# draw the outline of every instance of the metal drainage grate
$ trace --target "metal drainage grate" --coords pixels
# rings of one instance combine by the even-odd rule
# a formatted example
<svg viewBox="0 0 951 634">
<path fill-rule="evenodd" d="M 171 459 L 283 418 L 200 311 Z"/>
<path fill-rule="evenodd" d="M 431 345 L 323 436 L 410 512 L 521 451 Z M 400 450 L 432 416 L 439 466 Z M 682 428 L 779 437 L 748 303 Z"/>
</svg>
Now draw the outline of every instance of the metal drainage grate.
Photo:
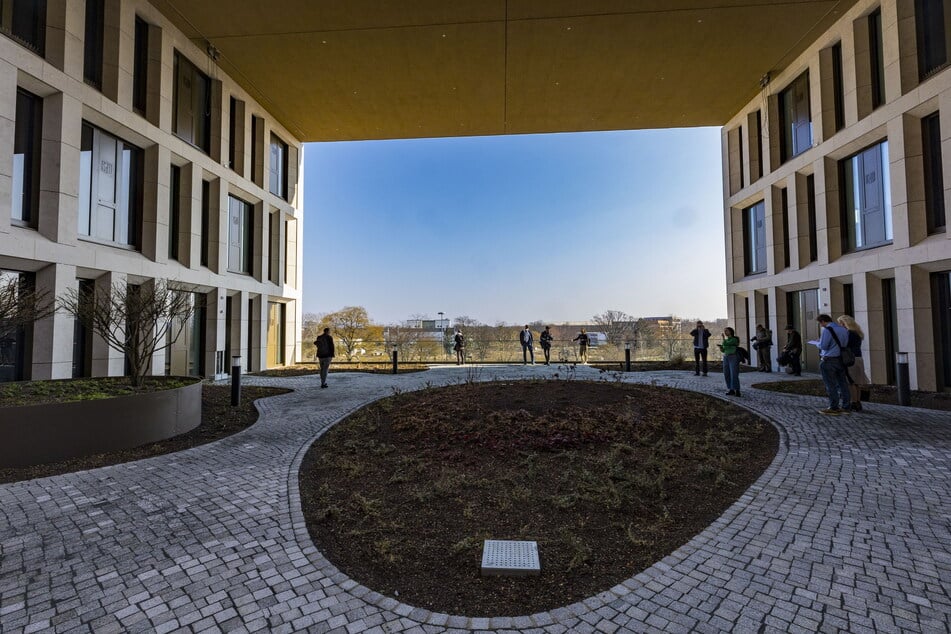
<svg viewBox="0 0 951 634">
<path fill-rule="evenodd" d="M 540 574 L 540 568 L 537 541 L 485 540 L 481 568 L 482 576 L 493 575 L 520 576 L 536 575 Z"/>
</svg>

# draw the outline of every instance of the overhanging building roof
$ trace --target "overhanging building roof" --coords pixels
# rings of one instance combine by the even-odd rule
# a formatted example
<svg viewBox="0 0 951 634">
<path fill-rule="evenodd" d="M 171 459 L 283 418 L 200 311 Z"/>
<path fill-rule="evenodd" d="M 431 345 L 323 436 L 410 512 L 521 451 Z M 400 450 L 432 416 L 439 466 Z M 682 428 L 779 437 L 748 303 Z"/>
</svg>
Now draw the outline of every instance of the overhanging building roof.
<svg viewBox="0 0 951 634">
<path fill-rule="evenodd" d="M 220 52 L 218 64 L 302 141 L 322 141 L 509 134 L 722 125 L 760 90 L 759 81 L 765 73 L 785 67 L 851 6 L 853 0 L 269 0 L 152 0 L 187 36 L 204 49 L 211 45 Z"/>
</svg>

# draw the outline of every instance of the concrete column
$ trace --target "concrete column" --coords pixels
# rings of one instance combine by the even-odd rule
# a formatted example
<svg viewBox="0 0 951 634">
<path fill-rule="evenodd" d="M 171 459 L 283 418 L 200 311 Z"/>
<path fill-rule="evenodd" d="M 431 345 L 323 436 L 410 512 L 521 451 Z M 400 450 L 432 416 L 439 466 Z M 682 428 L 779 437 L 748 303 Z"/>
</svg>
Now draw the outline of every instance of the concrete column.
<svg viewBox="0 0 951 634">
<path fill-rule="evenodd" d="M 788 232 L 790 243 L 790 270 L 799 270 L 809 264 L 809 256 L 807 176 L 796 172 L 787 181 L 787 192 L 789 212 L 789 223 Z"/>
<path fill-rule="evenodd" d="M 169 196 L 171 153 L 168 148 L 156 144 L 144 149 L 144 174 L 142 252 L 144 256 L 157 263 L 164 264 L 168 262 L 168 246 Z"/>
<path fill-rule="evenodd" d="M 893 359 L 887 361 L 885 341 L 888 335 L 885 329 L 885 323 L 884 300 L 882 290 L 882 279 L 869 273 L 858 273 L 853 276 L 853 288 L 856 305 L 856 312 L 859 313 L 860 295 L 864 294 L 865 300 L 865 320 L 862 324 L 867 336 L 863 345 L 863 355 L 867 355 L 865 359 L 866 368 L 873 383 L 883 384 L 887 382 L 887 364 L 895 363 Z M 859 314 L 856 319 L 863 315 Z"/>
<path fill-rule="evenodd" d="M 872 112 L 873 108 L 872 95 L 872 66 L 868 16 L 863 16 L 853 22 L 854 49 L 855 55 L 854 64 L 855 72 L 856 100 L 858 119 L 860 120 Z"/>
<path fill-rule="evenodd" d="M 228 214 L 229 204 L 229 194 L 226 183 L 220 179 L 216 179 L 212 184 L 211 191 L 212 203 L 212 225 L 210 238 L 215 235 L 214 242 L 209 244 L 209 262 L 215 272 L 222 275 L 227 273 L 228 267 L 228 250 L 229 228 Z"/>
<path fill-rule="evenodd" d="M 265 282 L 266 280 L 264 275 L 266 267 L 267 257 L 267 232 L 265 218 L 265 206 L 263 202 L 259 202 L 253 205 L 252 210 L 253 218 L 252 222 L 253 226 L 252 257 L 252 269 L 251 273 L 255 280 L 259 282 Z"/>
<path fill-rule="evenodd" d="M 248 303 L 249 295 L 248 291 L 239 291 L 231 296 L 233 304 L 230 347 L 232 355 L 240 354 L 242 358 L 242 371 L 246 372 L 249 365 L 249 349 L 247 344 L 248 340 L 249 318 Z M 225 359 L 226 365 L 230 372 L 231 359 Z"/>
<path fill-rule="evenodd" d="M 80 175 L 79 170 L 82 123 L 82 105 L 80 101 L 63 93 L 56 93 L 44 99 L 41 161 L 39 210 L 37 228 L 42 235 L 53 242 L 70 245 L 76 245 L 78 226 L 78 196 Z"/>
<path fill-rule="evenodd" d="M 92 376 L 123 376 L 125 368 L 125 357 L 123 352 L 112 348 L 97 334 L 93 333 L 92 342 Z M 115 289 L 123 293 L 127 282 L 127 274 L 109 271 L 95 279 L 95 292 L 97 296 L 102 293 L 112 293 Z"/>
<path fill-rule="evenodd" d="M 191 269 L 199 269 L 201 256 L 201 242 L 204 238 L 201 234 L 202 178 L 202 169 L 194 163 L 189 163 L 181 168 L 180 198 L 179 253 L 180 260 L 183 265 Z"/>
<path fill-rule="evenodd" d="M 0 215 L 0 233 L 6 233 L 10 231 L 12 188 L 13 160 L 15 141 L 15 123 L 17 80 L 17 69 L 4 61 L 0 60 L 0 202 L 0 209 L 5 210 Z"/>
<path fill-rule="evenodd" d="M 743 139 L 741 137 L 741 127 L 736 127 L 726 132 L 727 138 L 727 160 L 729 183 L 729 194 L 733 195 L 740 191 L 744 182 L 743 175 L 744 166 L 741 160 Z"/>
<path fill-rule="evenodd" d="M 83 45 L 85 26 L 85 0 L 47 0 L 46 50 L 45 59 L 67 75 L 81 82 L 83 81 L 83 70 L 84 54 Z"/>
<path fill-rule="evenodd" d="M 814 175 L 817 243 L 817 260 L 819 264 L 828 264 L 842 256 L 842 229 L 840 219 L 840 212 L 838 174 L 838 165 L 835 160 L 824 157 L 817 162 Z"/>
<path fill-rule="evenodd" d="M 919 78 L 917 46 L 917 27 L 915 19 L 915 0 L 896 0 L 895 5 L 895 14 L 897 35 L 898 57 L 898 72 L 900 80 L 900 92 L 895 94 L 905 95 L 919 85 Z M 890 37 L 885 46 L 894 45 Z M 890 15 L 892 6 L 888 5 Z"/>
<path fill-rule="evenodd" d="M 252 341 L 255 348 L 252 355 L 254 363 L 249 367 L 249 371 L 260 371 L 268 368 L 268 337 L 269 315 L 269 304 L 267 295 L 259 295 L 254 297 L 253 306 L 253 313 L 251 317 L 251 323 Z"/>
<path fill-rule="evenodd" d="M 941 149 L 942 157 L 951 157 L 951 92 L 945 91 L 939 97 L 939 115 L 941 142 Z M 944 188 L 944 194 L 945 210 L 951 210 L 951 159 L 947 160 L 942 160 L 942 172 Z M 945 233 L 946 239 L 951 239 L 951 233 Z"/>
<path fill-rule="evenodd" d="M 285 311 L 285 345 L 284 358 L 287 365 L 297 364 L 300 360 L 300 355 L 302 340 L 301 327 L 300 302 L 296 301 L 291 301 L 286 304 Z"/>
<path fill-rule="evenodd" d="M 727 223 L 726 235 L 729 243 L 728 251 L 733 257 L 727 263 L 728 271 L 731 275 L 727 278 L 729 283 L 734 283 L 742 280 L 745 276 L 744 252 L 742 210 L 734 207 L 729 209 Z"/>
<path fill-rule="evenodd" d="M 888 175 L 891 192 L 893 242 L 896 249 L 906 248 L 919 242 L 927 237 L 927 227 L 924 196 L 924 173 L 921 131 L 921 122 L 919 118 L 906 114 L 890 120 L 887 125 L 888 133 L 889 157 Z"/>
<path fill-rule="evenodd" d="M 937 381 L 930 273 L 918 266 L 901 266 L 895 268 L 896 292 L 897 299 L 899 351 L 908 352 L 910 381 L 912 389 L 932 391 L 937 390 Z"/>
<path fill-rule="evenodd" d="M 834 74 L 834 54 L 833 47 L 829 46 L 819 51 L 818 60 L 818 89 L 820 104 L 818 112 L 818 123 L 814 122 L 813 131 L 820 131 L 821 139 L 814 139 L 817 143 L 830 138 L 836 133 L 835 108 L 835 98 L 836 88 Z"/>
<path fill-rule="evenodd" d="M 72 361 L 74 326 L 74 317 L 60 311 L 35 322 L 33 331 L 32 372 L 31 376 L 33 380 L 70 378 L 72 374 Z M 52 264 L 36 272 L 36 290 L 40 293 L 46 292 L 51 301 L 76 288 L 76 267 L 68 264 Z"/>
<path fill-rule="evenodd" d="M 207 309 L 206 314 L 206 335 L 205 364 L 204 375 L 210 377 L 223 378 L 230 369 L 230 359 L 224 358 L 226 326 L 226 310 L 227 288 L 217 288 L 206 294 Z"/>
<path fill-rule="evenodd" d="M 890 103 L 904 94 L 903 85 L 905 81 L 902 71 L 901 47 L 899 28 L 899 13 L 895 2 L 881 2 L 882 28 L 882 61 L 884 72 L 884 90 L 886 103 Z M 916 39 L 916 33 L 912 30 L 912 40 Z"/>
</svg>

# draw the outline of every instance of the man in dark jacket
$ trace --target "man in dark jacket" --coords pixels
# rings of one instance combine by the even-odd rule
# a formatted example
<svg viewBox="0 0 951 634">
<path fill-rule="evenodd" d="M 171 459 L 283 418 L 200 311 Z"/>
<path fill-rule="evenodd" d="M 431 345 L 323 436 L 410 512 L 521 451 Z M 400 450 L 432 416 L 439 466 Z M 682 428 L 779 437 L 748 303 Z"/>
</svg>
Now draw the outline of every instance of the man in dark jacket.
<svg viewBox="0 0 951 634">
<path fill-rule="evenodd" d="M 689 333 L 693 338 L 693 344 L 695 355 L 695 375 L 699 376 L 702 368 L 703 377 L 708 375 L 708 365 L 707 361 L 709 344 L 709 339 L 711 335 L 710 331 L 704 327 L 702 321 L 697 321 L 695 329 Z"/>
<path fill-rule="evenodd" d="M 519 335 L 523 353 L 523 364 L 527 364 L 529 355 L 531 358 L 531 365 L 535 364 L 534 358 L 533 335 L 528 325 L 525 325 L 524 330 L 520 331 L 520 335 Z"/>
<path fill-rule="evenodd" d="M 802 339 L 800 334 L 795 329 L 792 324 L 786 326 L 787 340 L 783 350 L 788 356 L 790 366 L 792 370 L 792 374 L 796 376 L 801 376 L 801 365 Z"/>
<path fill-rule="evenodd" d="M 316 347 L 316 355 L 318 359 L 320 368 L 321 388 L 328 388 L 327 377 L 332 358 L 335 356 L 334 342 L 329 333 L 331 329 L 325 328 L 322 335 L 319 335 L 314 342 Z"/>
</svg>

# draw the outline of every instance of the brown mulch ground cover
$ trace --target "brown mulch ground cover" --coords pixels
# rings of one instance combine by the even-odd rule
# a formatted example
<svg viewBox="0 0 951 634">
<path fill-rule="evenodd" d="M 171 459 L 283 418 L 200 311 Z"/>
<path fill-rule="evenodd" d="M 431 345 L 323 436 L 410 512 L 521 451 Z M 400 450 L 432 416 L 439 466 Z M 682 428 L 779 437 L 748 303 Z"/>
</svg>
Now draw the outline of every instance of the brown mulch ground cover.
<svg viewBox="0 0 951 634">
<path fill-rule="evenodd" d="M 798 380 L 758 384 L 753 384 L 752 387 L 765 390 L 769 390 L 789 394 L 826 397 L 827 393 L 821 380 Z M 911 391 L 911 406 L 928 409 L 947 411 L 951 411 L 951 393 Z M 872 385 L 868 402 L 897 405 L 898 401 L 897 387 L 885 385 Z"/>
<path fill-rule="evenodd" d="M 303 508 L 312 538 L 324 554 L 345 573 L 375 591 L 430 610 L 472 616 L 522 615 L 566 605 L 610 588 L 660 560 L 710 524 L 753 483 L 775 456 L 779 436 L 772 426 L 743 409 L 714 398 L 674 389 L 614 383 L 558 380 L 472 383 L 395 395 L 360 410 L 330 429 L 307 453 L 299 474 Z M 538 541 L 542 567 L 540 577 L 480 577 L 482 541 L 489 538 Z"/>
<path fill-rule="evenodd" d="M 204 385 L 202 389 L 202 421 L 199 426 L 187 433 L 162 441 L 125 450 L 99 454 L 28 467 L 14 467 L 0 468 L 0 483 L 12 482 L 74 472 L 137 460 L 182 450 L 215 441 L 243 430 L 257 421 L 258 413 L 252 402 L 256 399 L 290 392 L 286 389 L 246 386 L 242 387 L 241 404 L 237 407 L 230 407 L 230 386 Z"/>
</svg>

